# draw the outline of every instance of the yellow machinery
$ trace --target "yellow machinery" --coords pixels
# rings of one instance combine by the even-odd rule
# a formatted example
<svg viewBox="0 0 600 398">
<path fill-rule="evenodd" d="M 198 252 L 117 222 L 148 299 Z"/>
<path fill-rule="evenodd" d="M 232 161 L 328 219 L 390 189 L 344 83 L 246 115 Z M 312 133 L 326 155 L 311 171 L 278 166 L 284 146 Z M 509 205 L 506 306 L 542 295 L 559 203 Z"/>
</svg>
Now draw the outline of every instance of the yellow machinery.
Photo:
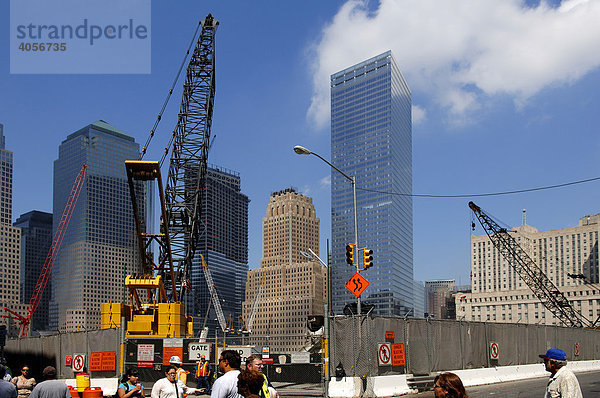
<svg viewBox="0 0 600 398">
<path fill-rule="evenodd" d="M 177 296 L 177 289 L 174 270 L 171 261 L 169 240 L 165 225 L 161 225 L 161 234 L 149 234 L 145 232 L 138 213 L 136 181 L 157 181 L 161 208 L 161 219 L 166 212 L 165 199 L 163 191 L 159 163 L 155 161 L 126 161 L 126 167 L 134 211 L 135 224 L 138 237 L 139 250 L 142 256 L 143 275 L 128 275 L 125 280 L 125 286 L 129 292 L 131 305 L 119 303 L 101 303 L 101 329 L 120 327 L 122 317 L 126 323 L 126 338 L 172 338 L 191 337 L 193 333 L 193 324 L 192 317 L 187 317 L 184 304 L 172 299 Z M 149 249 L 152 241 L 158 242 L 165 254 L 158 262 L 154 262 L 153 256 Z M 171 297 L 169 297 L 164 284 L 165 277 L 170 281 L 169 285 Z"/>
</svg>

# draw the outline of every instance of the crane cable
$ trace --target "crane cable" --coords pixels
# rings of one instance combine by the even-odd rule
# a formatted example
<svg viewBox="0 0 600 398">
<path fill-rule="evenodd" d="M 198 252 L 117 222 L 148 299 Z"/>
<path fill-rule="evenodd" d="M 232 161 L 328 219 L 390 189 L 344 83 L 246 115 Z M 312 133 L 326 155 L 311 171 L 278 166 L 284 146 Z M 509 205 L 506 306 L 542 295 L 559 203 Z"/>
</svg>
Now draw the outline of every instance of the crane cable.
<svg viewBox="0 0 600 398">
<path fill-rule="evenodd" d="M 517 190 L 505 191 L 489 193 L 471 194 L 444 195 L 436 194 L 413 194 L 393 192 L 370 189 L 366 188 L 356 187 L 357 190 L 385 194 L 400 196 L 411 197 L 436 198 L 470 198 L 475 197 L 496 196 L 514 194 L 522 193 L 545 190 L 580 184 L 600 180 L 600 176 L 592 178 L 547 186 Z"/>
<path fill-rule="evenodd" d="M 142 160 L 161 120 L 164 112 L 170 99 L 174 89 L 178 81 L 187 59 L 190 53 L 191 49 L 195 42 L 199 29 L 202 25 L 202 21 L 200 21 L 197 26 L 184 57 L 167 95 L 164 101 L 161 109 L 146 141 L 142 149 L 138 160 Z M 162 156 L 160 162 L 160 166 L 162 166 L 164 160 L 172 144 L 175 134 L 174 130 Z"/>
</svg>

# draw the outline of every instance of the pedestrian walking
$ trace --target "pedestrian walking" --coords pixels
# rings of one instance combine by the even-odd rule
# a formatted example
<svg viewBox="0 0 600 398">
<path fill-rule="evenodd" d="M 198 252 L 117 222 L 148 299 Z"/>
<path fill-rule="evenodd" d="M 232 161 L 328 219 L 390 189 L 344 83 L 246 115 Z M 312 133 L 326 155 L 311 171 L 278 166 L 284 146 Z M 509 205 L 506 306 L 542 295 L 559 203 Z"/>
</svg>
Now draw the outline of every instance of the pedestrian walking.
<svg viewBox="0 0 600 398">
<path fill-rule="evenodd" d="M 219 358 L 219 368 L 224 374 L 215 381 L 212 387 L 211 398 L 243 398 L 238 392 L 237 388 L 238 376 L 240 374 L 241 358 L 239 352 L 232 350 L 223 350 Z"/>
<path fill-rule="evenodd" d="M 197 388 L 204 388 L 210 394 L 210 380 L 212 373 L 212 367 L 209 361 L 207 360 L 205 355 L 201 355 L 200 360 L 197 365 L 195 376 L 197 381 Z"/>
<path fill-rule="evenodd" d="M 578 380 L 572 371 L 566 368 L 567 363 L 566 354 L 562 349 L 550 348 L 545 354 L 539 355 L 543 360 L 546 371 L 551 373 L 546 389 L 545 398 L 583 398 L 582 392 Z"/>
<path fill-rule="evenodd" d="M 3 380 L 6 373 L 6 368 L 4 365 L 0 365 L 0 398 L 17 398 L 17 390 L 14 384 L 9 381 Z"/>
<path fill-rule="evenodd" d="M 144 389 L 143 385 L 139 383 L 139 375 L 136 369 L 129 368 L 121 380 L 121 382 L 118 387 L 117 393 L 119 398 L 139 398 L 137 397 L 145 398 Z"/>
<path fill-rule="evenodd" d="M 51 366 L 47 366 L 43 371 L 42 374 L 44 381 L 38 384 L 33 390 L 29 397 L 30 398 L 71 398 L 70 392 L 67 386 L 64 382 L 57 380 L 57 372 L 55 368 Z"/>
<path fill-rule="evenodd" d="M 165 368 L 165 378 L 159 379 L 153 386 L 151 394 L 151 398 L 182 398 L 184 393 L 187 394 L 195 394 L 203 392 L 205 390 L 188 387 L 181 381 L 176 378 L 178 372 L 174 366 L 170 365 Z"/>
<path fill-rule="evenodd" d="M 435 377 L 433 390 L 436 398 L 468 398 L 466 391 L 462 382 L 458 375 L 450 372 L 446 372 L 439 374 Z"/>
<path fill-rule="evenodd" d="M 30 376 L 30 369 L 28 365 L 23 365 L 21 368 L 21 375 L 15 377 L 10 381 L 16 386 L 18 393 L 18 398 L 28 398 L 36 384 L 36 379 Z"/>
<path fill-rule="evenodd" d="M 264 379 L 262 374 L 256 371 L 252 370 L 244 369 L 238 376 L 238 380 L 237 384 L 238 392 L 241 395 L 245 398 L 263 398 L 262 392 L 262 388 L 264 384 Z"/>
<path fill-rule="evenodd" d="M 250 355 L 246 361 L 246 369 L 256 371 L 262 375 L 264 380 L 260 396 L 264 398 L 279 398 L 279 395 L 275 389 L 269 381 L 267 377 L 263 372 L 264 366 L 261 356 L 257 355 Z"/>
</svg>

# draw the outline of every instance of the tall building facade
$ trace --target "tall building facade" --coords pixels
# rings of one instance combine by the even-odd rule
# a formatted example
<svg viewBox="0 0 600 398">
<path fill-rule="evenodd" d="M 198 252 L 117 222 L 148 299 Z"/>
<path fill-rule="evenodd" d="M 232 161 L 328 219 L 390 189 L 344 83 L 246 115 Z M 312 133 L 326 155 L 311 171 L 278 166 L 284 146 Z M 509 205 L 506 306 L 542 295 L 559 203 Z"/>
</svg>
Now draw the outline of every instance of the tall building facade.
<svg viewBox="0 0 600 398">
<path fill-rule="evenodd" d="M 213 304 L 207 316 L 207 310 L 209 306 L 210 296 L 199 254 L 203 255 L 217 289 L 224 316 L 236 324 L 241 314 L 241 306 L 244 296 L 248 266 L 248 210 L 249 198 L 241 192 L 241 179 L 239 173 L 225 168 L 211 165 L 207 169 L 206 183 L 202 203 L 202 225 L 206 229 L 201 233 L 191 271 L 192 293 L 187 296 L 186 307 L 189 315 L 194 316 L 194 326 L 197 331 L 202 326 L 206 317 L 206 325 L 212 333 L 218 326 Z"/>
<path fill-rule="evenodd" d="M 417 318 L 424 318 L 425 314 L 426 305 L 425 307 L 426 300 L 425 293 L 425 287 L 422 281 L 416 281 L 415 279 L 413 286 L 414 308 L 414 312 L 410 315 Z"/>
<path fill-rule="evenodd" d="M 50 307 L 51 328 L 57 328 L 62 331 L 87 330 L 99 328 L 100 320 L 100 303 L 109 301 L 120 302 L 125 298 L 124 279 L 126 275 L 140 272 L 132 208 L 126 173 L 124 164 L 125 160 L 138 159 L 140 146 L 129 136 L 104 121 L 97 121 L 69 135 L 60 145 L 58 158 L 54 163 L 53 226 L 56 230 L 76 177 L 83 164 L 87 165 L 85 182 L 77 202 L 53 267 L 52 290 L 52 301 Z M 144 194 L 140 204 L 140 214 L 146 214 Z"/>
<path fill-rule="evenodd" d="M 433 317 L 439 319 L 448 319 L 447 300 L 452 297 L 455 286 L 455 279 L 450 279 L 448 280 L 435 280 L 425 281 L 425 305 L 427 316 Z"/>
<path fill-rule="evenodd" d="M 375 305 L 374 313 L 378 315 L 404 315 L 413 309 L 413 241 L 412 216 L 412 159 L 411 92 L 389 51 L 331 75 L 331 160 L 334 165 L 348 175 L 356 177 L 359 242 L 359 248 L 366 247 L 373 250 L 374 266 L 362 274 L 371 284 L 361 296 L 363 302 Z M 345 246 L 355 241 L 352 185 L 341 175 L 332 169 L 331 180 L 332 231 L 332 280 L 333 308 L 336 313 L 341 313 L 346 304 L 356 302 L 355 297 L 343 286 L 356 270 L 345 263 Z"/>
<path fill-rule="evenodd" d="M 20 277 L 21 303 L 28 304 L 32 296 L 52 242 L 52 222 L 53 214 L 34 210 L 21 215 L 13 225 L 21 229 L 21 256 L 20 260 L 21 264 Z M 48 281 L 41 298 L 31 323 L 31 330 L 44 330 L 48 329 L 49 323 L 49 303 L 51 295 L 51 283 Z"/>
<path fill-rule="evenodd" d="M 2 123 L 0 125 L 0 170 L 2 174 L 0 181 L 0 310 L 3 315 L 12 315 L 3 309 L 6 308 L 24 316 L 28 307 L 20 302 L 20 288 L 19 279 L 21 270 L 20 259 L 21 230 L 11 225 L 12 217 L 12 199 L 13 153 L 5 148 L 5 140 Z M 6 325 L 10 336 L 16 336 L 18 331 L 18 324 L 9 318 L 0 317 L 0 325 Z"/>
<path fill-rule="evenodd" d="M 600 292 L 598 288 L 599 264 L 598 234 L 600 230 L 600 214 L 582 216 L 577 226 L 547 231 L 539 231 L 534 227 L 527 225 L 524 218 L 523 225 L 512 228 L 513 236 L 530 257 L 567 298 L 576 311 L 592 321 L 600 317 Z M 486 235 L 471 235 L 471 255 L 472 293 L 457 295 L 456 302 L 457 319 L 463 317 L 467 320 L 501 322 L 513 322 L 541 324 L 559 324 L 553 313 L 546 308 L 522 280 L 510 263 L 501 255 Z M 572 278 L 568 275 L 583 275 L 584 279 Z"/>
<path fill-rule="evenodd" d="M 317 217 L 311 198 L 298 193 L 293 188 L 272 193 L 263 222 L 263 248 L 260 268 L 249 270 L 246 288 L 246 296 L 243 305 L 243 318 L 248 321 L 259 289 L 263 292 L 258 298 L 254 321 L 250 329 L 253 336 L 271 336 L 269 343 L 272 352 L 279 353 L 297 351 L 307 343 L 307 321 L 309 316 L 324 314 L 324 301 L 326 297 L 326 268 L 306 254 L 310 249 L 319 254 L 319 231 L 320 221 Z"/>
</svg>

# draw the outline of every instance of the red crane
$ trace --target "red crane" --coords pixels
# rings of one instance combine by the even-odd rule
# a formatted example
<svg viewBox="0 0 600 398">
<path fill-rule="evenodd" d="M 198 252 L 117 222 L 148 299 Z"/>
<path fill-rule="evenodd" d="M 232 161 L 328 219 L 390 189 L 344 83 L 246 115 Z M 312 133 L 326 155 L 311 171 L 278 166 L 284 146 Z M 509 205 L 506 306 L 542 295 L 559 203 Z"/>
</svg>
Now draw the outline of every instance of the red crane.
<svg viewBox="0 0 600 398">
<path fill-rule="evenodd" d="M 84 164 L 76 178 L 69 197 L 57 228 L 54 237 L 32 295 L 29 302 L 27 315 L 23 316 L 7 308 L 4 309 L 13 315 L 3 315 L 3 317 L 13 319 L 19 321 L 19 336 L 23 338 L 27 334 L 31 320 L 37 308 L 50 276 L 54 261 L 58 253 L 65 233 L 84 182 L 87 165 Z"/>
</svg>

